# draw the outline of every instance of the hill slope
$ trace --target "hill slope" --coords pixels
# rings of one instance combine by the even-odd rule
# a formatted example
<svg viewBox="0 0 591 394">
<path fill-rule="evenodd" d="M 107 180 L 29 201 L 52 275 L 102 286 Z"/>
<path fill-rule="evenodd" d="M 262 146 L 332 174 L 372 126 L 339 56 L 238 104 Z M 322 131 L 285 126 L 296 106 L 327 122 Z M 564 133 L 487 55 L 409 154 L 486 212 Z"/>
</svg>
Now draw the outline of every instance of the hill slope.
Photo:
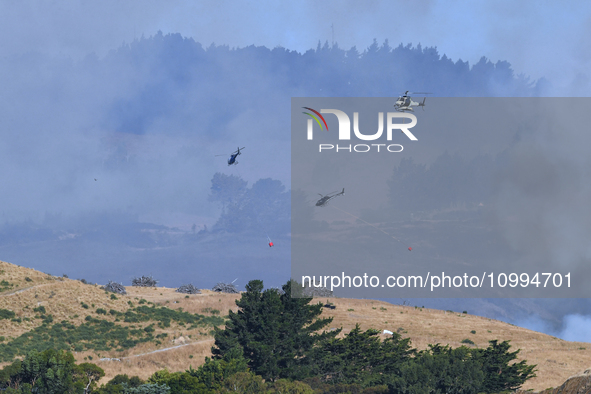
<svg viewBox="0 0 591 394">
<path fill-rule="evenodd" d="M 97 285 L 57 277 L 0 261 L 0 309 L 13 311 L 15 315 L 0 319 L 2 365 L 6 365 L 12 358 L 21 356 L 28 347 L 52 346 L 73 351 L 77 362 L 93 361 L 106 371 L 104 382 L 121 373 L 146 378 L 159 369 L 167 368 L 172 371 L 182 370 L 202 364 L 204 357 L 209 355 L 213 340 L 210 332 L 213 326 L 224 324 L 219 315 L 226 315 L 229 309 L 237 310 L 234 301 L 240 296 L 235 294 L 222 294 L 204 290 L 202 294 L 186 295 L 169 288 L 149 288 L 127 287 L 128 295 L 114 295 L 103 290 Z M 330 328 L 344 327 L 343 333 L 350 331 L 358 322 L 362 329 L 372 328 L 399 332 L 402 336 L 411 338 L 413 346 L 422 349 L 433 343 L 448 344 L 455 348 L 462 345 L 486 347 L 491 339 L 510 340 L 514 349 L 522 349 L 520 355 L 531 364 L 537 364 L 538 376 L 525 384 L 524 389 L 540 390 L 559 386 L 568 378 L 588 368 L 591 363 L 591 345 L 584 343 L 570 342 L 495 320 L 467 314 L 415 307 L 394 305 L 379 301 L 331 298 L 318 298 L 318 302 L 335 304 L 336 309 L 325 309 L 323 315 L 335 317 Z"/>
</svg>

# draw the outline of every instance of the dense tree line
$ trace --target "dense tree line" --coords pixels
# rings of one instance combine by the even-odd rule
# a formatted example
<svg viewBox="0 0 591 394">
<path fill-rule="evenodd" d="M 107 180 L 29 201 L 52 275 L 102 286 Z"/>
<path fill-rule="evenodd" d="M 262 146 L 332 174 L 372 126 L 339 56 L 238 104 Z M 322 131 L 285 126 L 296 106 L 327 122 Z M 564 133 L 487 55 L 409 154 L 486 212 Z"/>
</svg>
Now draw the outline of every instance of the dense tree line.
<svg viewBox="0 0 591 394">
<path fill-rule="evenodd" d="M 509 62 L 503 61 L 493 63 L 484 56 L 475 65 L 461 60 L 454 61 L 438 51 L 436 47 L 397 43 L 392 47 L 387 39 L 381 44 L 374 40 L 369 47 L 360 50 L 354 47 L 348 49 L 340 48 L 338 44 L 318 43 L 317 47 L 302 53 L 281 47 L 271 48 L 252 46 L 240 48 L 212 44 L 206 47 L 190 38 L 184 38 L 179 34 L 158 35 L 141 39 L 110 53 L 103 61 L 106 66 L 125 63 L 134 68 L 149 71 L 157 68 L 164 70 L 163 76 L 175 86 L 187 86 L 198 81 L 198 77 L 204 75 L 219 88 L 229 87 L 223 91 L 236 93 L 254 87 L 249 82 L 261 82 L 258 76 L 265 76 L 266 80 L 281 84 L 276 88 L 287 89 L 286 94 L 291 95 L 297 91 L 311 95 L 388 97 L 392 95 L 392 89 L 413 81 L 414 91 L 430 89 L 447 96 L 529 96 L 535 94 L 535 83 L 522 75 L 515 75 Z M 229 69 L 228 65 L 241 65 Z M 233 83 L 239 80 L 242 84 Z"/>
<path fill-rule="evenodd" d="M 102 59 L 91 55 L 79 63 L 54 60 L 55 66 L 65 70 L 77 80 L 93 81 L 81 87 L 89 97 L 96 95 L 100 97 L 106 92 L 117 92 L 106 106 L 102 121 L 106 127 L 127 133 L 143 134 L 154 124 L 165 118 L 175 120 L 170 123 L 172 129 L 177 128 L 179 119 L 201 125 L 201 132 L 224 137 L 224 126 L 235 120 L 237 115 L 247 110 L 265 113 L 279 101 L 289 104 L 289 97 L 393 97 L 408 89 L 433 92 L 441 97 L 507 97 L 539 95 L 540 81 L 532 81 L 522 75 L 515 75 L 509 63 L 505 61 L 492 62 L 484 57 L 471 66 L 467 61 L 453 60 L 438 51 L 436 47 L 375 41 L 367 48 L 346 48 L 319 42 L 316 48 L 301 53 L 281 47 L 270 48 L 251 45 L 241 48 L 212 44 L 206 47 L 190 38 L 185 38 L 178 34 L 157 34 L 151 37 L 139 39 L 112 51 Z M 123 86 L 126 94 L 118 93 Z M 262 100 L 251 100 L 255 96 Z"/>
<path fill-rule="evenodd" d="M 289 282 L 283 286 L 283 293 L 274 288 L 263 291 L 262 281 L 250 281 L 247 290 L 237 302 L 240 311 L 230 314 L 230 321 L 224 330 L 217 329 L 215 336 L 214 357 L 221 359 L 231 354 L 238 354 L 246 360 L 251 371 L 271 382 L 283 379 L 305 381 L 318 388 L 324 385 L 341 385 L 350 389 L 328 392 L 348 392 L 354 386 L 360 390 L 374 388 L 393 393 L 425 393 L 430 392 L 453 393 L 492 393 L 517 389 L 528 379 L 534 376 L 534 366 L 527 365 L 526 361 L 514 362 L 520 350 L 509 352 L 510 346 L 509 342 L 490 341 L 489 347 L 485 349 L 462 347 L 454 349 L 437 344 L 422 352 L 411 348 L 410 340 L 396 333 L 382 341 L 377 330 L 362 331 L 358 326 L 342 338 L 336 338 L 340 330 L 323 331 L 333 320 L 320 318 L 322 304 L 310 305 L 311 298 L 291 297 L 295 282 Z"/>
<path fill-rule="evenodd" d="M 422 351 L 412 348 L 410 340 L 395 333 L 382 341 L 377 330 L 369 329 L 364 331 L 358 326 L 342 337 L 338 335 L 342 329 L 326 330 L 333 318 L 321 318 L 322 304 L 311 304 L 312 298 L 294 297 L 297 284 L 290 281 L 281 289 L 263 289 L 263 281 L 255 280 L 248 283 L 247 290 L 236 303 L 240 310 L 230 313 L 225 329 L 216 329 L 213 356 L 197 369 L 190 368 L 183 372 L 156 371 L 147 381 L 121 374 L 98 388 L 97 381 L 105 374 L 98 366 L 88 363 L 77 365 L 71 353 L 50 349 L 43 352 L 30 352 L 25 359 L 16 361 L 0 370 L 0 389 L 7 393 L 187 394 L 192 393 L 367 393 L 496 393 L 518 389 L 527 380 L 534 376 L 534 367 L 524 360 L 516 362 L 519 350 L 511 352 L 509 342 L 492 340 L 487 348 L 452 347 L 435 344 Z"/>
</svg>

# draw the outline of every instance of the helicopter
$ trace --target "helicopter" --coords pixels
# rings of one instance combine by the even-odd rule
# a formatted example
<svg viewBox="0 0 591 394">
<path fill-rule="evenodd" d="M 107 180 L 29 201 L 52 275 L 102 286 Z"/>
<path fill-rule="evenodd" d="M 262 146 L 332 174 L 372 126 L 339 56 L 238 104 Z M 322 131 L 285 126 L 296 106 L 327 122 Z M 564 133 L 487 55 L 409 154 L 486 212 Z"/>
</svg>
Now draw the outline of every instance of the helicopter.
<svg viewBox="0 0 591 394">
<path fill-rule="evenodd" d="M 245 149 L 245 147 L 241 148 L 238 147 L 237 151 L 231 153 L 230 157 L 227 162 L 228 162 L 228 166 L 235 164 L 239 164 L 238 163 L 236 160 L 237 156 L 241 154 L 241 150 Z M 223 155 L 216 155 L 216 157 L 219 156 L 225 156 Z"/>
<path fill-rule="evenodd" d="M 334 198 L 341 195 L 344 195 L 344 189 L 343 187 L 342 192 L 336 193 L 338 192 L 333 192 L 326 195 L 318 194 L 322 197 L 316 202 L 316 206 L 321 207 L 322 207 L 326 206 L 329 201 Z"/>
<path fill-rule="evenodd" d="M 413 101 L 411 96 L 409 94 L 409 91 L 406 91 L 403 95 L 398 97 L 397 101 L 395 102 L 394 107 L 397 111 L 402 112 L 411 111 L 409 112 L 414 112 L 413 107 L 422 107 L 424 111 L 426 96 L 422 102 L 417 102 Z M 432 93 L 418 92 L 410 92 L 412 94 L 430 94 Z"/>
</svg>

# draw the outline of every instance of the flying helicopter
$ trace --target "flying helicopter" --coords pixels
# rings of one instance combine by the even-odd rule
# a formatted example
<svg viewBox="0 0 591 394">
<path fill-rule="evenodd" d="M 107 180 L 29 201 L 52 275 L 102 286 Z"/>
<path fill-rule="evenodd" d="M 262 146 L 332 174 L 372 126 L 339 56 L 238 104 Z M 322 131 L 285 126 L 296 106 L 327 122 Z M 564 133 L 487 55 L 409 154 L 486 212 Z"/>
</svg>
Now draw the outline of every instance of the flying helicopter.
<svg viewBox="0 0 591 394">
<path fill-rule="evenodd" d="M 406 91 L 403 95 L 398 97 L 397 101 L 395 102 L 394 107 L 397 111 L 402 112 L 408 112 L 406 111 L 414 112 L 413 107 L 422 107 L 424 111 L 426 96 L 422 102 L 416 102 L 412 100 L 411 94 L 430 94 L 432 93 L 420 92 L 412 92 Z"/>
<path fill-rule="evenodd" d="M 238 147 L 237 151 L 234 152 L 230 154 L 230 157 L 227 162 L 228 162 L 228 166 L 235 164 L 239 164 L 238 163 L 236 160 L 237 156 L 241 154 L 241 150 L 245 149 L 245 147 L 241 148 Z M 216 155 L 216 157 L 219 156 L 226 156 L 224 155 Z"/>
<path fill-rule="evenodd" d="M 329 201 L 338 196 L 343 195 L 344 195 L 344 189 L 343 187 L 342 192 L 333 192 L 326 195 L 318 194 L 322 197 L 317 201 L 316 206 L 321 207 L 323 207 L 327 205 Z"/>
</svg>

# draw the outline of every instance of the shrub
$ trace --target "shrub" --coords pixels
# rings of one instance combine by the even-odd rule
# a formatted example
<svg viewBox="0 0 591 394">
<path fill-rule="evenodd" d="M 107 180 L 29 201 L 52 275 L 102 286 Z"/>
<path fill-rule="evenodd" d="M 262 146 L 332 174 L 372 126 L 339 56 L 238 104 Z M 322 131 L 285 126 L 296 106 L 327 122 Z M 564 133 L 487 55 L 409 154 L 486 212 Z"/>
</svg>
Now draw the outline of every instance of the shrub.
<svg viewBox="0 0 591 394">
<path fill-rule="evenodd" d="M 220 311 L 216 309 L 213 309 L 209 307 L 205 308 L 204 307 L 201 311 L 204 313 L 209 313 L 213 315 L 219 315 L 220 313 Z"/>
<path fill-rule="evenodd" d="M 120 283 L 112 282 L 114 281 L 109 281 L 107 285 L 103 288 L 107 291 L 124 295 L 127 294 L 127 293 L 124 286 Z"/>
<path fill-rule="evenodd" d="M 157 282 L 151 275 L 149 276 L 145 276 L 137 277 L 132 279 L 132 286 L 145 287 L 155 287 L 157 283 Z"/>
<path fill-rule="evenodd" d="M 5 280 L 1 280 L 3 281 L 0 281 L 0 292 L 7 290 L 8 290 L 12 289 L 14 285 Z"/>
<path fill-rule="evenodd" d="M 188 294 L 201 294 L 201 291 L 191 284 L 185 284 L 176 289 L 176 292 Z"/>
<path fill-rule="evenodd" d="M 211 289 L 216 292 L 227 293 L 233 293 L 231 294 L 239 293 L 238 289 L 232 284 L 230 283 L 225 283 L 219 282 Z"/>
<path fill-rule="evenodd" d="M 5 319 L 11 319 L 15 317 L 15 312 L 5 309 L 0 309 L 0 320 Z"/>
<path fill-rule="evenodd" d="M 46 311 L 45 307 L 41 305 L 42 306 L 39 306 L 33 309 L 34 312 L 39 312 L 37 313 L 45 314 L 46 312 Z"/>
</svg>

